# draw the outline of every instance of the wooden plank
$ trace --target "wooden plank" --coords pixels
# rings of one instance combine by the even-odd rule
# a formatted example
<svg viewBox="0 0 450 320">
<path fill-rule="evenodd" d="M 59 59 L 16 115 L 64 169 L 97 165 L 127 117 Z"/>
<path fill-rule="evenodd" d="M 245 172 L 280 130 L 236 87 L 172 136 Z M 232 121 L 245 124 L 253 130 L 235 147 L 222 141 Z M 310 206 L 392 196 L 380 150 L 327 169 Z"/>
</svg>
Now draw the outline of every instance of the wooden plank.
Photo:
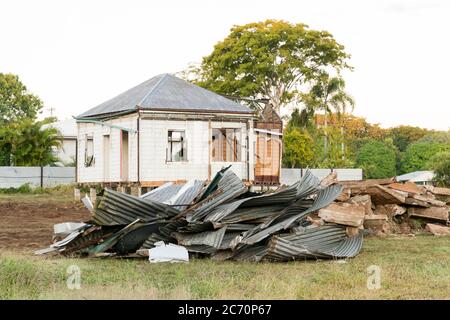
<svg viewBox="0 0 450 320">
<path fill-rule="evenodd" d="M 417 199 L 411 198 L 413 197 L 409 197 L 405 199 L 405 204 L 416 206 L 426 207 L 430 207 L 430 204 L 428 202 Z"/>
<path fill-rule="evenodd" d="M 426 202 L 433 206 L 442 207 L 446 205 L 446 203 L 442 201 L 436 200 L 432 198 L 424 196 L 418 195 L 413 195 L 412 197 L 413 199 L 421 201 Z"/>
<path fill-rule="evenodd" d="M 390 178 L 386 179 L 373 179 L 359 180 L 355 180 L 341 181 L 340 183 L 346 188 L 351 188 L 353 193 L 363 189 L 366 189 L 372 186 L 379 185 L 386 185 L 391 184 L 395 182 L 394 178 Z"/>
<path fill-rule="evenodd" d="M 141 181 L 140 184 L 141 187 L 158 187 L 166 183 L 171 182 L 175 183 L 176 184 L 183 184 L 187 182 L 186 180 L 180 179 L 181 180 L 165 181 Z"/>
<path fill-rule="evenodd" d="M 423 193 L 423 189 L 422 191 L 421 188 L 414 183 L 410 182 L 407 182 L 403 183 L 394 183 L 387 185 L 389 188 L 400 191 L 407 192 L 413 194 L 419 194 Z"/>
<path fill-rule="evenodd" d="M 450 235 L 450 227 L 443 226 L 435 224 L 432 224 L 428 223 L 425 228 L 425 230 L 435 235 L 441 236 L 442 235 Z"/>
<path fill-rule="evenodd" d="M 403 192 L 396 191 L 380 185 L 376 185 L 370 187 L 366 189 L 364 193 L 370 194 L 372 201 L 376 204 L 400 204 L 405 203 L 406 197 Z"/>
<path fill-rule="evenodd" d="M 359 204 L 363 206 L 365 211 L 366 216 L 367 215 L 371 215 L 373 214 L 372 207 L 371 196 L 369 195 L 358 195 L 351 198 L 347 201 L 348 203 Z"/>
<path fill-rule="evenodd" d="M 354 227 L 358 227 L 362 225 L 364 221 L 365 211 L 363 206 L 357 204 L 341 203 L 333 203 L 327 207 L 320 210 L 318 216 L 327 222 L 335 223 Z"/>
<path fill-rule="evenodd" d="M 351 195 L 351 189 L 349 188 L 344 188 L 342 192 L 336 199 L 336 201 L 344 202 L 350 199 Z"/>
<path fill-rule="evenodd" d="M 373 214 L 371 215 L 366 215 L 364 221 L 364 228 L 368 229 L 383 230 L 383 229 L 385 225 L 388 220 L 388 216 L 384 214 Z"/>
<path fill-rule="evenodd" d="M 449 218 L 449 208 L 447 207 L 435 207 L 425 208 L 412 207 L 408 208 L 408 215 L 412 217 L 416 217 L 430 219 L 440 221 L 447 223 L 447 222 Z"/>
<path fill-rule="evenodd" d="M 441 195 L 450 196 L 450 188 L 444 188 L 438 187 L 434 187 L 432 192 L 437 195 Z"/>
</svg>

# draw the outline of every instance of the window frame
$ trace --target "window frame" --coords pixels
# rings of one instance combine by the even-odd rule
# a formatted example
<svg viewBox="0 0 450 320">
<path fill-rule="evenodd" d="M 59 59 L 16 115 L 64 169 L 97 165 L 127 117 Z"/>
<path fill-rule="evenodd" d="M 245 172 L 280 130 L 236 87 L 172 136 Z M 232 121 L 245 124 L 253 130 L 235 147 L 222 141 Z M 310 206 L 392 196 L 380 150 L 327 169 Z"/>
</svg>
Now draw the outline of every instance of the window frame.
<svg viewBox="0 0 450 320">
<path fill-rule="evenodd" d="M 166 138 L 167 143 L 166 152 L 166 163 L 173 163 L 188 162 L 188 143 L 186 137 L 186 130 L 184 129 L 168 129 L 167 132 Z M 173 157 L 173 146 L 174 142 L 178 142 L 182 145 L 180 151 L 182 151 L 182 159 L 178 160 L 174 160 Z M 172 133 L 174 133 L 175 132 L 179 132 L 181 133 L 180 137 L 180 141 L 172 141 Z"/>
<path fill-rule="evenodd" d="M 218 163 L 222 162 L 229 163 L 234 163 L 243 162 L 242 157 L 242 128 L 233 128 L 225 127 L 223 128 L 212 128 L 211 139 L 212 148 L 211 149 L 211 156 L 212 162 Z M 233 138 L 230 145 L 227 134 L 230 129 L 233 133 Z M 227 160 L 228 150 L 228 146 L 230 149 L 230 154 L 233 160 Z M 215 142 L 213 138 L 215 137 L 215 132 L 218 132 L 219 141 Z M 223 156 L 225 151 L 225 157 Z M 217 150 L 216 147 L 216 142 L 217 144 Z M 218 154 L 216 155 L 216 151 Z"/>
</svg>

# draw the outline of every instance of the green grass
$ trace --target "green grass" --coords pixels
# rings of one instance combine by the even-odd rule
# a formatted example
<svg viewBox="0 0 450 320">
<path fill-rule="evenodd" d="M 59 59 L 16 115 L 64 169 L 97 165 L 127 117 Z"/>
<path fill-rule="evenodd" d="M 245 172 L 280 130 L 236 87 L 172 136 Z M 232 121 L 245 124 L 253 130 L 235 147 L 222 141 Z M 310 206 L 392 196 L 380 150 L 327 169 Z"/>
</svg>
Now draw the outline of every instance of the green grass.
<svg viewBox="0 0 450 320">
<path fill-rule="evenodd" d="M 450 237 L 423 236 L 413 237 L 367 238 L 360 255 L 343 263 L 332 261 L 301 261 L 285 263 L 257 263 L 217 262 L 209 259 L 191 260 L 189 264 L 151 264 L 145 260 L 91 259 L 77 259 L 38 257 L 6 251 L 0 252 L 0 299 L 153 299 L 335 299 L 450 299 Z M 74 264 L 81 268 L 81 290 L 69 290 L 66 285 L 67 276 L 67 267 Z M 381 267 L 381 289 L 369 290 L 366 285 L 368 276 L 367 268 L 372 265 Z"/>
<path fill-rule="evenodd" d="M 42 188 L 38 187 L 33 189 L 22 187 L 18 188 L 0 189 L 0 203 L 2 202 L 41 203 L 45 204 L 51 202 L 63 203 L 74 202 L 74 185 L 62 185 L 57 187 L 49 188 Z"/>
</svg>

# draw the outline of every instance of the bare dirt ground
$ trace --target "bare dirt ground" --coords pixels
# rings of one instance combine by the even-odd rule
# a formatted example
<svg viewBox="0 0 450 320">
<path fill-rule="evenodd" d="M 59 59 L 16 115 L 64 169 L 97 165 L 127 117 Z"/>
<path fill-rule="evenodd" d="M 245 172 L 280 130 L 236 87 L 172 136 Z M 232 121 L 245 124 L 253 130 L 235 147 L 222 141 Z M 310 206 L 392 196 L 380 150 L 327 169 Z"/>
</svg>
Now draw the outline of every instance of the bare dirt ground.
<svg viewBox="0 0 450 320">
<path fill-rule="evenodd" d="M 5 199 L 0 199 L 0 249 L 5 249 L 31 252 L 36 249 L 43 248 L 52 243 L 53 225 L 57 223 L 73 221 L 74 222 L 86 221 L 90 218 L 90 214 L 81 203 L 76 203 L 72 201 L 53 201 L 49 198 L 45 202 L 40 199 L 32 200 L 34 199 L 16 199 L 9 198 Z"/>
</svg>

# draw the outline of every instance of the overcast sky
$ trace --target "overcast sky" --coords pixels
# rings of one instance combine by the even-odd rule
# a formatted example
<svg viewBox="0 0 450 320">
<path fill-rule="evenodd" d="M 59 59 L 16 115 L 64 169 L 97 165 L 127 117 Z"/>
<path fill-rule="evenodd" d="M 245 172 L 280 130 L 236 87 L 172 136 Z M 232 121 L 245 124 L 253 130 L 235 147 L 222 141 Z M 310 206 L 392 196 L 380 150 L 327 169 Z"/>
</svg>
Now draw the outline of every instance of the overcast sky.
<svg viewBox="0 0 450 320">
<path fill-rule="evenodd" d="M 211 52 L 214 44 L 223 39 L 233 25 L 265 20 L 270 18 L 305 23 L 314 29 L 323 29 L 331 32 L 352 56 L 350 62 L 355 68 L 354 72 L 345 75 L 348 91 L 356 100 L 355 114 L 366 117 L 370 122 L 379 123 L 384 127 L 406 124 L 438 129 L 450 129 L 450 104 L 448 99 L 450 66 L 450 1 L 442 0 L 416 1 L 412 0 L 370 1 L 335 0 L 325 1 L 237 0 L 215 1 L 94 1 L 46 1 L 0 0 L 0 72 L 18 74 L 27 87 L 45 102 L 47 116 L 49 107 L 55 108 L 57 116 L 62 119 L 78 114 L 157 74 L 177 72 Z"/>
</svg>

